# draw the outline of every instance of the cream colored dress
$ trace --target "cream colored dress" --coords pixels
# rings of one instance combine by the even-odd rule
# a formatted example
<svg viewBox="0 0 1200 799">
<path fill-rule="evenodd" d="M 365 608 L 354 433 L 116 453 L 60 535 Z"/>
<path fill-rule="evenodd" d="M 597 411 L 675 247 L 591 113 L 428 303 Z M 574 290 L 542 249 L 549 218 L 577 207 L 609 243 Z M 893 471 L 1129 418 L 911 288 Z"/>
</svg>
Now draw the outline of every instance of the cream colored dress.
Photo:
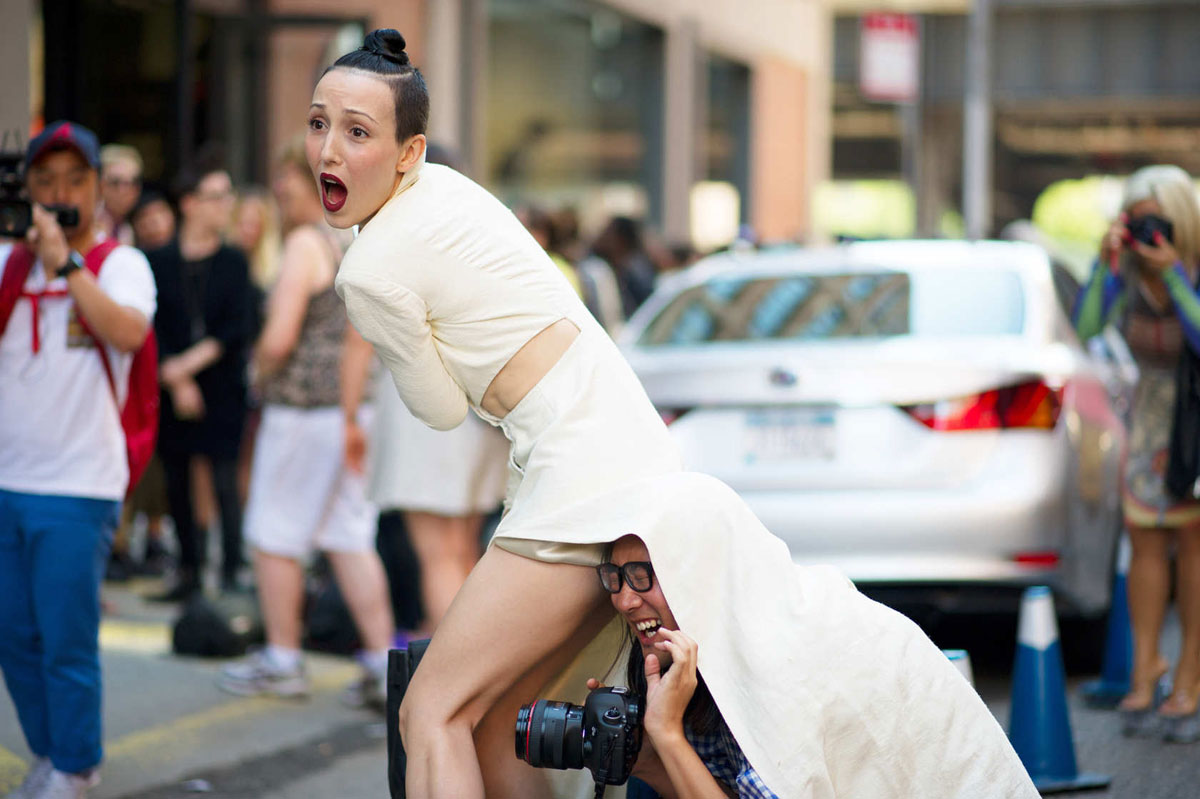
<svg viewBox="0 0 1200 799">
<path fill-rule="evenodd" d="M 446 167 L 427 165 L 405 176 L 396 193 L 361 232 L 344 259 L 336 282 L 354 324 L 389 366 L 401 397 L 416 416 L 437 429 L 459 424 L 470 408 L 502 428 L 510 440 L 508 510 L 496 534 L 495 545 L 539 559 L 591 565 L 599 562 L 604 544 L 632 532 L 645 539 L 659 580 L 680 627 L 698 642 L 700 669 L 733 735 L 766 784 L 780 797 L 970 799 L 1038 796 L 1000 727 L 975 692 L 937 648 L 906 618 L 861 596 L 845 578 L 831 569 L 795 567 L 784 543 L 767 532 L 733 491 L 711 477 L 682 472 L 676 448 L 630 368 L 552 263 L 509 211 L 484 190 Z M 582 331 L 562 358 L 502 421 L 477 410 L 491 379 L 530 338 L 563 317 Z M 580 704 L 588 676 L 604 677 L 622 637 L 617 618 L 543 695 Z M 558 795 L 576 794 L 581 773 L 575 772 Z"/>
<path fill-rule="evenodd" d="M 551 260 L 510 211 L 484 189 L 448 167 L 424 163 L 405 175 L 394 195 L 363 228 L 342 261 L 335 283 L 353 323 L 388 366 L 401 399 L 416 417 L 435 429 L 452 429 L 461 423 L 470 409 L 501 428 L 512 444 L 508 462 L 506 505 L 532 516 L 563 508 L 648 477 L 681 470 L 677 448 L 626 361 Z M 504 419 L 496 419 L 479 408 L 482 396 L 500 369 L 534 336 L 560 319 L 569 319 L 581 332 L 559 361 Z M 538 559 L 592 565 L 599 562 L 599 548 L 577 546 L 585 531 L 562 530 L 545 537 L 528 537 L 508 512 L 493 538 L 496 545 Z"/>
<path fill-rule="evenodd" d="M 698 667 L 722 715 L 747 758 L 769 788 L 782 799 L 1031 799 L 1039 795 L 1001 728 L 971 685 L 916 625 L 902 615 L 867 598 L 834 568 L 795 565 L 784 542 L 768 532 L 734 491 L 710 476 L 684 472 L 646 479 L 609 496 L 597 497 L 557 512 L 528 517 L 519 505 L 512 511 L 526 535 L 541 537 L 562 529 L 583 531 L 596 543 L 634 532 L 645 541 L 660 586 L 680 629 L 698 642 Z"/>
<path fill-rule="evenodd" d="M 412 415 L 399 397 L 389 374 L 381 370 L 374 394 L 374 417 L 367 454 L 368 497 L 382 510 L 419 511 L 453 517 L 490 513 L 499 507 L 504 496 L 509 443 L 499 430 L 470 415 L 452 431 L 435 431 Z"/>
</svg>

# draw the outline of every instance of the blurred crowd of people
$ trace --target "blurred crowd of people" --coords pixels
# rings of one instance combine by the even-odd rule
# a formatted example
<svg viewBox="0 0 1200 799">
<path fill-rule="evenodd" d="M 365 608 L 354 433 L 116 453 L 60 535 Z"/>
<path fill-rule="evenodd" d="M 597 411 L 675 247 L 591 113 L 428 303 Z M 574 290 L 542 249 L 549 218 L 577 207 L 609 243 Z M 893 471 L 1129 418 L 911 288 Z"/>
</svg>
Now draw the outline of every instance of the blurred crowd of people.
<svg viewBox="0 0 1200 799">
<path fill-rule="evenodd" d="M 332 284 L 348 235 L 324 224 L 320 202 L 298 141 L 292 141 L 274 162 L 272 187 L 235 187 L 216 150 L 205 150 L 166 186 L 143 181 L 143 162 L 136 148 L 113 144 L 100 149 L 103 234 L 145 252 L 158 286 L 158 310 L 154 320 L 160 357 L 161 411 L 157 455 L 125 504 L 105 575 L 109 581 L 162 576 L 166 584 L 150 600 L 181 603 L 207 593 L 256 593 L 265 627 L 266 648 L 224 670 L 219 684 L 232 693 L 302 695 L 308 690 L 301 654 L 307 567 L 316 550 L 334 576 L 362 644 L 363 679 L 354 694 L 365 704 L 382 704 L 386 651 L 396 637 L 431 635 L 481 553 L 488 519 L 497 517 L 505 491 L 507 443 L 500 432 L 473 416 L 448 434 L 429 430 L 405 409 L 384 370 L 372 369 L 370 350 L 349 325 Z M 663 245 L 632 218 L 614 215 L 594 237 L 585 241 L 575 209 L 523 205 L 513 210 L 591 311 L 613 336 L 653 290 L 659 274 L 684 267 L 698 257 L 689 247 Z M 454 155 L 433 144 L 428 160 L 456 166 Z M 206 568 L 219 531 L 220 567 Z"/>
</svg>

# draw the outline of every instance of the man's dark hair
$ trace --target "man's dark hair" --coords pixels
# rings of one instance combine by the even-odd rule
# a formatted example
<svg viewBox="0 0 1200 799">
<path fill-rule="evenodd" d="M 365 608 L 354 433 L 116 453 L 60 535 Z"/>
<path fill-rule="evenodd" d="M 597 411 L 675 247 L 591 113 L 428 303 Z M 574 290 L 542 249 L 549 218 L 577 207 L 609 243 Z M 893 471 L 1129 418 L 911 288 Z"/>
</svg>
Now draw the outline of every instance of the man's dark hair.
<svg viewBox="0 0 1200 799">
<path fill-rule="evenodd" d="M 379 29 L 368 33 L 361 48 L 340 57 L 325 73 L 335 68 L 342 67 L 372 72 L 388 80 L 392 84 L 395 106 L 396 128 L 396 141 L 402 142 L 414 135 L 426 133 L 429 113 L 429 98 L 426 85 L 418 69 L 412 65 L 406 50 L 405 38 L 395 29 Z"/>
<path fill-rule="evenodd" d="M 171 183 L 170 194 L 173 204 L 177 207 L 184 197 L 196 192 L 200 183 L 207 177 L 214 173 L 227 171 L 222 156 L 219 145 L 209 144 L 201 148 L 191 162 L 184 166 Z"/>
<path fill-rule="evenodd" d="M 165 202 L 171 209 L 173 213 L 177 212 L 170 200 L 162 190 L 156 184 L 145 184 L 142 189 L 137 200 L 129 213 L 129 219 L 134 219 L 138 214 L 149 206 L 159 202 Z"/>
<path fill-rule="evenodd" d="M 640 250 L 642 246 L 641 225 L 635 220 L 626 216 L 614 216 L 610 222 L 611 230 L 618 240 L 629 250 Z"/>
</svg>

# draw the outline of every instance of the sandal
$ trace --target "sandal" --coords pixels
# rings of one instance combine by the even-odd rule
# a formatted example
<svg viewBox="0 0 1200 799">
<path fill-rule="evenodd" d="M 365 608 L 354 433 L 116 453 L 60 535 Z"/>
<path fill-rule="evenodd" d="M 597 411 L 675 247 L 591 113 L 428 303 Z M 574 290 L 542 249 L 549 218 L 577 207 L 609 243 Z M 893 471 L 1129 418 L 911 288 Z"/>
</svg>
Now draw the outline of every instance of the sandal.
<svg viewBox="0 0 1200 799">
<path fill-rule="evenodd" d="M 1200 701 L 1191 712 L 1181 714 L 1167 713 L 1162 713 L 1160 708 L 1159 716 L 1163 725 L 1163 739 L 1168 742 L 1177 743 L 1192 743 L 1200 741 Z M 1183 703 L 1186 698 L 1181 694 L 1173 694 L 1163 706 Z"/>
<path fill-rule="evenodd" d="M 1147 707 L 1130 709 L 1117 707 L 1122 726 L 1122 734 L 1127 737 L 1156 737 L 1160 732 L 1159 726 L 1160 720 L 1165 720 L 1158 712 L 1158 708 L 1166 699 L 1169 694 L 1170 686 L 1165 676 L 1159 678 L 1155 683 L 1154 692 L 1150 703 Z"/>
</svg>

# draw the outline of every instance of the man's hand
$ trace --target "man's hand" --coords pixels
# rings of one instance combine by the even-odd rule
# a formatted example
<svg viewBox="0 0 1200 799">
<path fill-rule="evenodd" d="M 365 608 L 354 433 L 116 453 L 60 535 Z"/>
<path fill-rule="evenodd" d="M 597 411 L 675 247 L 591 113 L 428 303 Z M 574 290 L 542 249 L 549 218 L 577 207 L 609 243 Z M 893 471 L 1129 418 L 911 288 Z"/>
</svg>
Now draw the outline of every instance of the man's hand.
<svg viewBox="0 0 1200 799">
<path fill-rule="evenodd" d="M 647 684 L 646 709 L 644 724 L 646 731 L 652 738 L 657 739 L 683 735 L 683 715 L 697 685 L 697 643 L 681 631 L 673 631 L 660 627 L 655 635 L 656 640 L 654 644 L 655 648 L 670 653 L 673 662 L 665 675 L 661 674 L 658 657 L 653 654 L 646 655 L 645 672 Z"/>
<path fill-rule="evenodd" d="M 198 420 L 204 417 L 205 411 L 205 405 L 202 394 L 198 385 L 194 380 L 184 379 L 169 385 L 172 404 L 176 417 L 182 420 Z"/>
<path fill-rule="evenodd" d="M 65 233 L 57 221 L 56 217 L 39 204 L 32 204 L 33 224 L 26 235 L 26 242 L 41 260 L 47 281 L 55 279 L 57 270 L 67 263 L 70 250 Z"/>
</svg>

